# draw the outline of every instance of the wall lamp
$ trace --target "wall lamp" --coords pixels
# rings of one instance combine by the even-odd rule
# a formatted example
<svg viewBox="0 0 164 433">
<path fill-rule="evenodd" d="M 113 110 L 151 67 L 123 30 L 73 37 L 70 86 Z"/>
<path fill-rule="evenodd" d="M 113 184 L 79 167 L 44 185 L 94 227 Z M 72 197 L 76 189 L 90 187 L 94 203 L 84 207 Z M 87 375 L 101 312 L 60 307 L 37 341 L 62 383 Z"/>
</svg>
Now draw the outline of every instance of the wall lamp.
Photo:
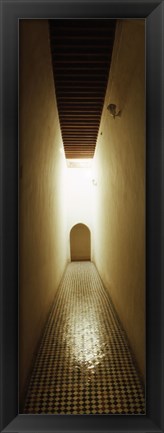
<svg viewBox="0 0 164 433">
<path fill-rule="evenodd" d="M 108 110 L 113 118 L 115 119 L 116 116 L 120 116 L 119 117 L 121 116 L 121 111 L 116 112 L 117 110 L 117 108 L 115 104 L 109 104 L 107 107 Z"/>
</svg>

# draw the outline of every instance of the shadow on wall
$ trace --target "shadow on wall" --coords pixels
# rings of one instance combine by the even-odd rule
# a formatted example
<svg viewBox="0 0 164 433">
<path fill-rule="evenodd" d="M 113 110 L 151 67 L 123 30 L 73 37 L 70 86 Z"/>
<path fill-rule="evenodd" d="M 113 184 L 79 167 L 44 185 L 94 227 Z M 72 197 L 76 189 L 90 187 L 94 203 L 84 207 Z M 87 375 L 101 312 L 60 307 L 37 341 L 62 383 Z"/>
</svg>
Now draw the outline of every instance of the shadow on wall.
<svg viewBox="0 0 164 433">
<path fill-rule="evenodd" d="M 79 223 L 72 227 L 71 231 L 70 232 L 70 245 L 71 257 L 71 261 L 86 261 L 91 260 L 91 237 L 89 228 L 85 225 L 81 223 Z"/>
</svg>

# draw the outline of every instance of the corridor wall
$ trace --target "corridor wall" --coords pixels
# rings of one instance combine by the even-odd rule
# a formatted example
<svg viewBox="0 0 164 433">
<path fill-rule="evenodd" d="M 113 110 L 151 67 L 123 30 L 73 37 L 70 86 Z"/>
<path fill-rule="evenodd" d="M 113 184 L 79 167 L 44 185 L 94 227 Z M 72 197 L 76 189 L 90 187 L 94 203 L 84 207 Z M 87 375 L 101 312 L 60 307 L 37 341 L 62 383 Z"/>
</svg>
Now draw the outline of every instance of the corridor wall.
<svg viewBox="0 0 164 433">
<path fill-rule="evenodd" d="M 69 258 L 71 261 L 70 240 L 70 232 L 73 226 L 77 224 L 82 224 L 86 225 L 89 229 L 91 233 L 92 238 L 92 194 L 91 173 L 91 169 L 87 167 L 84 168 L 67 168 L 67 175 L 66 179 L 67 189 L 67 217 L 68 239 L 67 244 L 69 247 Z M 80 234 L 79 242 L 81 243 L 82 239 Z M 83 250 L 85 250 L 85 242 L 84 246 Z"/>
<path fill-rule="evenodd" d="M 20 357 L 19 372 L 20 398 L 22 402 L 26 386 L 34 355 L 56 290 L 58 286 L 67 262 L 68 256 L 66 245 L 67 232 L 65 185 L 65 176 L 66 164 L 63 151 L 55 94 L 51 62 L 48 24 L 48 20 L 20 20 L 20 115 L 19 119 L 20 131 L 19 135 L 20 151 L 20 181 L 19 185 L 20 193 L 20 255 L 19 320 L 20 337 L 19 342 Z"/>
<path fill-rule="evenodd" d="M 94 160 L 93 175 L 98 185 L 94 188 L 93 241 L 94 261 L 106 287 L 110 294 L 120 319 L 127 334 L 131 346 L 136 358 L 141 374 L 145 377 L 145 53 L 144 20 L 120 20 L 117 26 L 111 68 Z M 112 103 L 116 104 L 117 110 L 121 110 L 121 117 L 113 118 L 106 107 Z"/>
</svg>

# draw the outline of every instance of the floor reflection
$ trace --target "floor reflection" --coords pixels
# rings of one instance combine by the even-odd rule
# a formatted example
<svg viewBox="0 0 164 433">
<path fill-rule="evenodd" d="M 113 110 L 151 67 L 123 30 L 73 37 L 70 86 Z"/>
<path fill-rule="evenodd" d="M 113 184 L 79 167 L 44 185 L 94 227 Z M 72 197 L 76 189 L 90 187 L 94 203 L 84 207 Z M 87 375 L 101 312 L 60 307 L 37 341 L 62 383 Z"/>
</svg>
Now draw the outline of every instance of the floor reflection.
<svg viewBox="0 0 164 433">
<path fill-rule="evenodd" d="M 125 335 L 119 324 L 109 297 L 103 286 L 94 264 L 90 262 L 72 262 L 68 266 L 63 280 L 55 299 L 54 304 L 37 357 L 28 390 L 24 413 L 77 414 L 144 414 L 144 395 L 143 388 L 128 346 Z"/>
</svg>

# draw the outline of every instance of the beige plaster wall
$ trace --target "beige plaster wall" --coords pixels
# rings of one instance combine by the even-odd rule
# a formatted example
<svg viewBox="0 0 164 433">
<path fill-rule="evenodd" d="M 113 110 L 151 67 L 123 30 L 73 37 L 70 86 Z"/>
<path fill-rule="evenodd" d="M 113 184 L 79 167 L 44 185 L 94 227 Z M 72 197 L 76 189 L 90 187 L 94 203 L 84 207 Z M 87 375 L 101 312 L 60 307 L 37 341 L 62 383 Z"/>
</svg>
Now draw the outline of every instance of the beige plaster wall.
<svg viewBox="0 0 164 433">
<path fill-rule="evenodd" d="M 109 291 L 119 316 L 126 331 L 132 348 L 137 360 L 139 368 L 143 376 L 145 371 L 145 235 L 145 87 L 144 64 L 145 60 L 144 45 L 144 21 L 125 20 L 118 22 L 110 75 L 94 161 L 93 177 L 97 180 L 97 184 L 94 188 L 94 219 L 93 242 L 94 260 L 105 285 Z M 121 117 L 112 118 L 106 106 L 111 103 L 115 103 L 122 112 Z"/>
<path fill-rule="evenodd" d="M 77 224 L 71 229 L 70 236 L 71 259 L 71 261 L 91 260 L 91 240 L 90 231 L 88 227 L 83 224 Z"/>
<path fill-rule="evenodd" d="M 20 153 L 20 277 L 19 307 L 20 315 L 19 327 L 20 331 L 20 397 L 22 398 L 25 389 L 27 377 L 31 367 L 33 358 L 47 315 L 67 262 L 66 236 L 67 232 L 65 185 L 65 175 L 66 165 L 62 148 L 62 142 L 56 103 L 50 53 L 48 22 L 44 20 L 22 20 L 20 24 Z"/>
<path fill-rule="evenodd" d="M 82 223 L 88 226 L 91 231 L 92 227 L 92 196 L 91 173 L 91 168 L 86 167 L 84 168 L 67 168 L 67 195 L 68 201 L 67 210 L 68 230 L 70 231 L 73 226 L 78 223 Z"/>
<path fill-rule="evenodd" d="M 66 189 L 67 187 L 67 218 L 68 236 L 69 256 L 71 261 L 70 246 L 70 232 L 72 227 L 80 223 L 86 225 L 89 229 L 92 234 L 92 195 L 91 172 L 91 168 L 86 167 L 84 168 L 67 168 Z"/>
</svg>

